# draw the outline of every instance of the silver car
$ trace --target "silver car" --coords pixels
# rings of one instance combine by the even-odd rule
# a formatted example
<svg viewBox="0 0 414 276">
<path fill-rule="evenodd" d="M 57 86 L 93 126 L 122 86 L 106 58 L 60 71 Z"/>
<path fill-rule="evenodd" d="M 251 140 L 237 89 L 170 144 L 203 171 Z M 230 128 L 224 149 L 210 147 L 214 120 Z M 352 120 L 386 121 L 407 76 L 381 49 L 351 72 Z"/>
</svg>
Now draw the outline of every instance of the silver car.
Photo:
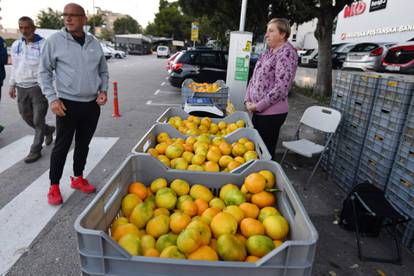
<svg viewBox="0 0 414 276">
<path fill-rule="evenodd" d="M 308 66 L 315 67 L 315 64 L 311 64 L 312 59 L 318 54 L 318 49 L 310 49 L 305 52 L 305 53 L 301 55 L 301 60 L 300 65 L 303 66 Z"/>
<path fill-rule="evenodd" d="M 381 62 L 390 47 L 396 43 L 384 43 L 368 42 L 366 43 L 360 43 L 355 45 L 348 53 L 344 63 L 343 64 L 343 69 L 359 70 L 366 71 L 376 71 L 381 69 Z"/>
</svg>

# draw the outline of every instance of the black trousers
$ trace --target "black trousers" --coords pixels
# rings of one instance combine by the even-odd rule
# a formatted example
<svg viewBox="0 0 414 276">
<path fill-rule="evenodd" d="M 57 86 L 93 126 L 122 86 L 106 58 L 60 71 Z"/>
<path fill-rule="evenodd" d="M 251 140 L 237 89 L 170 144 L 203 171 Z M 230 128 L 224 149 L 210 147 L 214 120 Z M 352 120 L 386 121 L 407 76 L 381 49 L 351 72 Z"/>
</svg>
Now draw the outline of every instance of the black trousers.
<svg viewBox="0 0 414 276">
<path fill-rule="evenodd" d="M 75 144 L 73 160 L 73 167 L 74 175 L 78 176 L 82 175 L 86 162 L 89 149 L 89 145 L 96 129 L 100 113 L 100 107 L 95 101 L 87 102 L 80 102 L 61 99 L 63 102 L 67 110 L 65 111 L 66 115 L 62 117 L 56 116 L 56 138 L 54 147 L 51 154 L 50 173 L 49 175 L 51 184 L 58 184 L 62 175 L 67 155 L 69 151 L 74 135 L 75 135 Z"/>
<path fill-rule="evenodd" d="M 252 121 L 254 126 L 257 130 L 261 136 L 272 157 L 273 160 L 275 160 L 275 150 L 277 145 L 279 134 L 280 129 L 287 117 L 287 113 L 282 114 L 270 115 L 261 115 L 253 114 Z"/>
</svg>

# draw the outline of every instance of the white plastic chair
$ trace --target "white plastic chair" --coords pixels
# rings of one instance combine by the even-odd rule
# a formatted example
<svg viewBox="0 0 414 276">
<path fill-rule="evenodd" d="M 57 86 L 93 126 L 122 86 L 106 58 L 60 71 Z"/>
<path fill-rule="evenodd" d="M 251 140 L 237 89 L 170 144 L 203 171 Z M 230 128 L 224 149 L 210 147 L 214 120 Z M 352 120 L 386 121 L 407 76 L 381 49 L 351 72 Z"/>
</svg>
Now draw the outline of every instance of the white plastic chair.
<svg viewBox="0 0 414 276">
<path fill-rule="evenodd" d="M 320 153 L 320 156 L 311 174 L 306 183 L 305 188 L 307 187 L 317 168 L 340 122 L 341 118 L 341 113 L 334 109 L 321 106 L 312 106 L 306 109 L 301 119 L 297 130 L 295 136 L 297 140 L 285 142 L 287 141 L 282 142 L 282 146 L 286 148 L 286 150 L 280 162 L 282 164 L 289 150 L 306 157 L 310 158 Z M 327 133 L 327 137 L 325 145 L 321 145 L 313 142 L 307 139 L 300 139 L 299 135 L 302 124 L 317 130 Z"/>
</svg>

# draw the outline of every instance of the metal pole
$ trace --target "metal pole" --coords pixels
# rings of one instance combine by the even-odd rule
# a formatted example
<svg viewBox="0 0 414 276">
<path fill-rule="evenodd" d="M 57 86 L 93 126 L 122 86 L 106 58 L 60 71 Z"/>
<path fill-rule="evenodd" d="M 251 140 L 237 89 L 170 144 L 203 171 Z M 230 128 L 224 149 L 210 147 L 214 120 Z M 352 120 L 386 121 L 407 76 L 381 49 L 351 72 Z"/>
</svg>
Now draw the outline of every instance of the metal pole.
<svg viewBox="0 0 414 276">
<path fill-rule="evenodd" d="M 245 25 L 245 21 L 246 13 L 247 1 L 249 0 L 242 0 L 241 12 L 240 19 L 239 31 L 244 31 Z"/>
<path fill-rule="evenodd" d="M 93 0 L 93 24 L 92 28 L 93 30 L 93 34 L 95 34 L 95 3 L 94 5 L 95 1 Z"/>
</svg>

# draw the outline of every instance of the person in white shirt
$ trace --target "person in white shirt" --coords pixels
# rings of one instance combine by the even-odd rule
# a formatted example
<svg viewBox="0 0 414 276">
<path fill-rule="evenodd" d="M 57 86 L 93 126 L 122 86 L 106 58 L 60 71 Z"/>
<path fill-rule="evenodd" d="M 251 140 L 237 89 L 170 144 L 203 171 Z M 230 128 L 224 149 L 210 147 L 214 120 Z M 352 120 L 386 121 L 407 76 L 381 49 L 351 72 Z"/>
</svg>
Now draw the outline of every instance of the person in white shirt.
<svg viewBox="0 0 414 276">
<path fill-rule="evenodd" d="M 41 156 L 41 151 L 44 140 L 46 145 L 50 145 L 53 141 L 53 134 L 55 127 L 46 124 L 45 119 L 48 108 L 48 102 L 42 92 L 38 82 L 38 74 L 40 59 L 40 54 L 45 40 L 35 33 L 35 26 L 33 20 L 29 17 L 25 16 L 20 18 L 18 22 L 20 32 L 23 36 L 14 42 L 11 49 L 12 66 L 10 80 L 9 79 L 10 87 L 9 94 L 11 98 L 17 98 L 19 112 L 26 123 L 35 130 L 35 136 L 28 155 L 25 159 L 25 163 L 31 163 L 37 161 Z"/>
</svg>

